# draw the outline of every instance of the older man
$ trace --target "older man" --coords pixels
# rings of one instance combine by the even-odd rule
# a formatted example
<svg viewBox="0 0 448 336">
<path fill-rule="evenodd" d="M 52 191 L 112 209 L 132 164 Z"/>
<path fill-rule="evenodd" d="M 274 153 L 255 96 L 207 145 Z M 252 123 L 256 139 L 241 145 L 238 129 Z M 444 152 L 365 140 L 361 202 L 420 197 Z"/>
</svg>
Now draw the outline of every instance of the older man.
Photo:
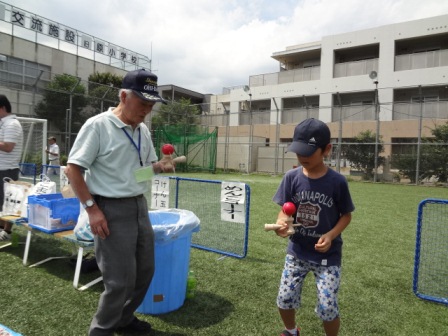
<svg viewBox="0 0 448 336">
<path fill-rule="evenodd" d="M 69 155 L 66 173 L 74 191 L 88 213 L 90 226 L 95 237 L 95 249 L 98 265 L 102 273 L 105 290 L 101 296 L 97 311 L 90 325 L 89 336 L 112 335 L 117 330 L 128 332 L 136 331 L 146 333 L 151 332 L 151 326 L 148 322 L 137 319 L 134 313 L 143 300 L 151 282 L 154 271 L 154 234 L 149 221 L 147 202 L 143 194 L 147 191 L 148 183 L 154 173 L 160 173 L 163 169 L 157 158 L 153 145 L 150 132 L 143 122 L 157 102 L 164 102 L 157 92 L 157 76 L 142 69 L 127 73 L 122 82 L 122 88 L 119 92 L 120 102 L 118 106 L 91 118 L 82 126 Z M 85 170 L 85 180 L 82 174 Z"/>
</svg>

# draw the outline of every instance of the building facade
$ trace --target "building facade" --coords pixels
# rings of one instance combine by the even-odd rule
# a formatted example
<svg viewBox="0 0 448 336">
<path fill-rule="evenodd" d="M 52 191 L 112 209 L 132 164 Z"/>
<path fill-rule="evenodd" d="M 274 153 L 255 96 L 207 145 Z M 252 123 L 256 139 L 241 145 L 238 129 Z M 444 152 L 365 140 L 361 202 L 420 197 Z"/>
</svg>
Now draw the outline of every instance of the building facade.
<svg viewBox="0 0 448 336">
<path fill-rule="evenodd" d="M 10 5 L 6 3 L 0 2 L 0 83 L 3 93 L 10 97 L 15 113 L 21 116 L 33 116 L 35 105 L 43 98 L 42 94 L 54 76 L 64 74 L 74 77 L 87 86 L 88 77 L 97 72 L 123 76 L 127 71 L 142 67 L 150 67 L 150 61 L 148 57 L 93 36 L 55 21 Z"/>
<path fill-rule="evenodd" d="M 36 117 L 35 109 L 49 91 L 57 92 L 60 97 L 65 96 L 60 102 L 60 118 L 65 120 L 65 129 L 60 129 L 59 123 L 49 119 L 49 131 L 58 138 L 58 142 L 68 151 L 71 143 L 69 139 L 77 135 L 72 130 L 72 116 L 78 113 L 93 114 L 103 111 L 109 106 L 115 106 L 118 102 L 118 89 L 111 86 L 95 84 L 88 81 L 90 75 L 97 73 L 108 73 L 121 77 L 131 70 L 142 68 L 151 69 L 151 60 L 146 56 L 63 24 L 0 1 L 0 91 L 8 97 L 11 102 L 14 113 L 22 117 Z M 182 97 L 191 99 L 191 103 L 200 105 L 202 110 L 203 95 L 195 92 L 172 85 L 160 86 L 160 93 L 166 100 L 177 100 Z M 63 89 L 48 86 L 59 76 L 70 76 L 75 84 L 84 87 L 84 101 L 97 102 L 93 105 L 87 105 L 81 110 L 73 103 L 76 99 L 75 86 Z"/>
<path fill-rule="evenodd" d="M 383 156 L 388 157 L 402 150 L 404 144 L 417 142 L 420 137 L 431 137 L 431 129 L 448 121 L 448 15 L 383 26 L 370 29 L 323 37 L 321 41 L 291 46 L 282 51 L 274 52 L 272 57 L 279 62 L 279 72 L 250 76 L 249 85 L 227 89 L 223 95 L 212 96 L 210 108 L 216 124 L 221 124 L 220 133 L 230 143 L 247 143 L 248 171 L 287 171 L 296 159 L 284 153 L 284 147 L 291 141 L 294 126 L 306 117 L 315 117 L 329 124 L 335 142 L 342 139 L 347 142 L 362 131 L 371 130 L 378 133 L 385 146 Z M 242 165 L 232 154 L 223 153 L 217 157 L 225 158 L 221 165 L 236 168 Z M 292 160 L 282 167 L 275 167 L 278 158 L 284 163 L 284 155 Z"/>
<path fill-rule="evenodd" d="M 200 108 L 202 125 L 218 129 L 217 167 L 232 170 L 283 173 L 298 163 L 295 156 L 284 151 L 291 141 L 294 127 L 308 116 L 320 119 L 329 124 L 335 146 L 329 163 L 340 169 L 350 170 L 350 166 L 340 154 L 340 149 L 363 131 L 372 130 L 384 144 L 384 151 L 380 154 L 387 159 L 389 170 L 394 154 L 414 152 L 422 137 L 430 137 L 435 126 L 448 122 L 448 15 L 435 17 L 324 37 L 319 41 L 290 46 L 271 55 L 279 64 L 279 72 L 249 76 L 248 84 L 225 89 L 221 95 L 206 95 L 173 85 L 161 85 L 159 91 L 165 99 L 174 101 L 185 97 Z M 10 98 L 14 112 L 21 116 L 35 117 L 34 110 L 55 75 L 67 74 L 76 78 L 88 88 L 88 76 L 96 72 L 123 76 L 127 71 L 142 68 L 151 69 L 151 60 L 145 56 L 56 22 L 0 1 L 0 85 L 2 92 Z M 71 105 L 61 106 L 65 118 L 71 110 Z"/>
</svg>

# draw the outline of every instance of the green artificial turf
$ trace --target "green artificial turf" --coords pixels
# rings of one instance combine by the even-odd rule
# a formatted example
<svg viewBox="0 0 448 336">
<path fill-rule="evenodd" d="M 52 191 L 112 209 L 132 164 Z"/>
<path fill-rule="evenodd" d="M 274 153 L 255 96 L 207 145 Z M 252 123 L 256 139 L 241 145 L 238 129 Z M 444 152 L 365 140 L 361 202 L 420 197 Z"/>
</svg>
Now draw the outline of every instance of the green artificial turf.
<svg viewBox="0 0 448 336">
<path fill-rule="evenodd" d="M 448 198 L 447 188 L 403 185 L 350 182 L 349 185 L 356 208 L 351 223 L 343 234 L 344 241 L 342 282 L 340 294 L 341 324 L 341 335 L 349 336 L 370 335 L 448 335 L 448 306 L 422 300 L 413 295 L 412 286 L 415 245 L 417 206 L 424 198 Z M 250 227 L 248 253 L 245 259 L 223 258 L 217 253 L 191 248 L 190 266 L 198 280 L 194 298 L 187 300 L 179 310 L 157 316 L 137 315 L 152 324 L 156 335 L 267 335 L 278 335 L 283 328 L 275 303 L 287 241 L 263 230 L 264 223 L 275 221 L 279 207 L 271 201 L 282 176 L 200 174 L 177 174 L 202 179 L 243 181 L 251 187 Z M 0 323 L 26 336 L 75 335 L 86 335 L 102 289 L 102 282 L 83 292 L 76 291 L 72 286 L 74 267 L 67 259 L 55 260 L 34 268 L 22 266 L 23 245 L 0 249 Z M 315 291 L 312 276 L 308 276 L 303 294 L 303 305 L 296 315 L 304 335 L 324 335 L 321 323 L 314 313 Z M 52 255 L 63 255 L 72 252 L 71 245 L 43 234 L 35 234 L 28 262 L 33 263 Z M 86 283 L 100 275 L 95 273 L 81 275 L 81 283 Z M 26 231 L 20 227 L 16 227 L 20 240 L 25 241 Z"/>
</svg>

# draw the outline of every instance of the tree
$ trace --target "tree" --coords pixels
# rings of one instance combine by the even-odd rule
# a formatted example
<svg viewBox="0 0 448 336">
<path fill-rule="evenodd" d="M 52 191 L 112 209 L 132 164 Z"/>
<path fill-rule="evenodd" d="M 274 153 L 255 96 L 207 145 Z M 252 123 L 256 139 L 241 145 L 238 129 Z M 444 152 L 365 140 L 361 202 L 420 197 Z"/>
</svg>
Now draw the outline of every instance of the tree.
<svg viewBox="0 0 448 336">
<path fill-rule="evenodd" d="M 448 121 L 446 124 L 437 126 L 433 129 L 431 131 L 433 138 L 422 138 L 422 143 L 420 149 L 421 154 L 419 162 L 419 180 L 435 176 L 439 182 L 448 182 Z M 394 166 L 397 167 L 402 175 L 410 179 L 414 184 L 416 181 L 415 177 L 416 173 L 417 154 L 394 156 Z"/>
<path fill-rule="evenodd" d="M 416 183 L 416 171 L 417 153 L 412 154 L 397 154 L 392 157 L 392 161 L 394 168 L 398 169 L 400 174 L 411 181 L 411 183 Z M 427 165 L 427 161 L 421 159 L 419 170 L 419 180 L 425 178 L 425 173 L 428 169 Z"/>
<path fill-rule="evenodd" d="M 373 171 L 375 167 L 375 148 L 376 134 L 369 130 L 357 134 L 352 140 L 353 143 L 348 146 L 343 146 L 341 151 L 344 156 L 350 163 L 352 167 L 363 172 L 365 178 L 369 180 L 373 177 Z M 378 155 L 384 151 L 383 141 L 380 138 L 378 145 Z M 379 166 L 384 164 L 384 157 L 379 156 L 377 161 Z"/>
<path fill-rule="evenodd" d="M 431 145 L 425 145 L 425 154 L 429 160 L 431 167 L 429 173 L 431 173 L 438 178 L 440 182 L 448 182 L 448 121 L 445 125 L 436 126 L 431 132 L 434 138 L 430 139 L 425 139 L 425 142 L 433 144 Z"/>
<path fill-rule="evenodd" d="M 99 113 L 113 106 L 117 106 L 119 101 L 118 94 L 119 89 L 122 83 L 123 77 L 110 73 L 101 73 L 97 72 L 89 76 L 88 80 L 89 82 L 88 86 L 89 94 L 89 105 L 92 108 L 85 112 L 90 115 Z"/>
<path fill-rule="evenodd" d="M 121 87 L 123 76 L 119 76 L 108 72 L 107 73 L 103 73 L 95 72 L 96 73 L 92 74 L 88 77 L 89 85 L 89 91 L 95 87 L 95 83 L 114 87 L 119 88 Z"/>
<path fill-rule="evenodd" d="M 71 132 L 77 132 L 86 119 L 81 113 L 81 111 L 86 105 L 86 100 L 85 96 L 86 88 L 81 84 L 79 82 L 78 78 L 65 74 L 63 75 L 56 75 L 52 81 L 48 85 L 44 94 L 44 98 L 36 105 L 35 112 L 39 118 L 47 119 L 52 122 L 57 129 L 62 130 L 66 128 L 67 111 L 70 107 L 70 95 L 72 95 L 72 112 L 71 110 L 72 123 Z"/>
<path fill-rule="evenodd" d="M 170 102 L 166 105 L 162 105 L 155 115 L 152 118 L 152 128 L 155 129 L 168 125 L 186 126 L 197 125 L 199 122 L 199 116 L 201 112 L 198 106 L 192 105 L 190 99 L 182 98 L 178 101 Z"/>
</svg>

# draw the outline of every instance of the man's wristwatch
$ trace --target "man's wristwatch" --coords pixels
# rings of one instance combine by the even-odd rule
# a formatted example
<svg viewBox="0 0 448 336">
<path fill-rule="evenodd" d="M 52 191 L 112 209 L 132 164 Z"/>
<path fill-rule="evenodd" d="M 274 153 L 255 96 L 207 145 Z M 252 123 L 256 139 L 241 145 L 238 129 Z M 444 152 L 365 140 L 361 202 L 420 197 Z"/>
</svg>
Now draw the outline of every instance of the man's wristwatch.
<svg viewBox="0 0 448 336">
<path fill-rule="evenodd" d="M 95 203 L 93 199 L 89 199 L 84 203 L 82 203 L 82 205 L 84 209 L 92 207 Z"/>
</svg>

